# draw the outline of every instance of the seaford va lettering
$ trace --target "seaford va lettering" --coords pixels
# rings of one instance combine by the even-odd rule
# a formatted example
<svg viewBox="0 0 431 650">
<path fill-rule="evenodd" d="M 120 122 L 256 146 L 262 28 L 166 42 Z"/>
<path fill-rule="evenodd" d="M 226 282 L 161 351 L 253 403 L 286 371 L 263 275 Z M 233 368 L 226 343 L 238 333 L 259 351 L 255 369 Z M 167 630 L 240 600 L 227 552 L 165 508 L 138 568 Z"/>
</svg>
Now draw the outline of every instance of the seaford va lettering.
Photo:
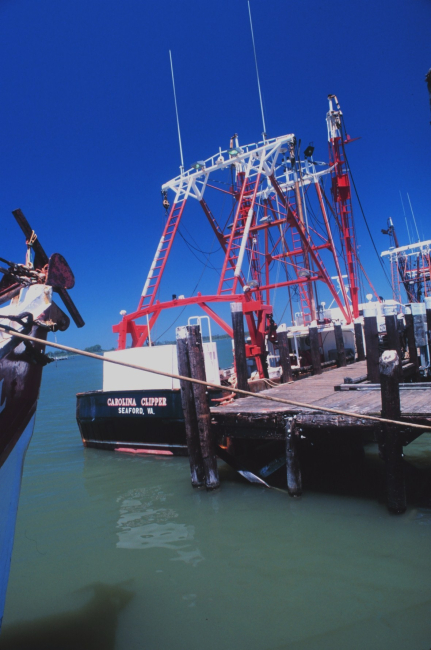
<svg viewBox="0 0 431 650">
<path fill-rule="evenodd" d="M 137 407 L 136 403 L 135 398 L 108 398 L 107 405 L 111 407 L 130 407 Z M 141 405 L 146 407 L 151 406 L 167 407 L 167 397 L 143 397 L 141 400 Z"/>
</svg>

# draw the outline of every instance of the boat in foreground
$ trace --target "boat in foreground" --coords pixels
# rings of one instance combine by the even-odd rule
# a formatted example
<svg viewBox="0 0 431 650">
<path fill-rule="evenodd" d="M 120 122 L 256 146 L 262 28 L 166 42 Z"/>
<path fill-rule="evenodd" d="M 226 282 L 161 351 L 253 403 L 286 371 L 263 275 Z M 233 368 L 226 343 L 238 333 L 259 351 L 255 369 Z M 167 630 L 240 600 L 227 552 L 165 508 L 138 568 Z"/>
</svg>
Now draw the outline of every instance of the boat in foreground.
<svg viewBox="0 0 431 650">
<path fill-rule="evenodd" d="M 54 254 L 48 259 L 37 237 L 20 210 L 12 212 L 27 238 L 27 258 L 25 264 L 16 264 L 0 258 L 5 267 L 0 267 L 3 276 L 0 282 L 0 588 L 0 628 L 3 615 L 11 558 L 24 459 L 34 428 L 37 404 L 43 367 L 52 360 L 44 353 L 44 344 L 25 341 L 17 335 L 24 334 L 45 341 L 49 331 L 66 330 L 71 320 L 53 301 L 53 293 L 57 292 L 66 304 L 72 317 L 80 328 L 84 323 L 67 291 L 74 286 L 74 277 L 65 259 L 60 254 Z"/>
</svg>

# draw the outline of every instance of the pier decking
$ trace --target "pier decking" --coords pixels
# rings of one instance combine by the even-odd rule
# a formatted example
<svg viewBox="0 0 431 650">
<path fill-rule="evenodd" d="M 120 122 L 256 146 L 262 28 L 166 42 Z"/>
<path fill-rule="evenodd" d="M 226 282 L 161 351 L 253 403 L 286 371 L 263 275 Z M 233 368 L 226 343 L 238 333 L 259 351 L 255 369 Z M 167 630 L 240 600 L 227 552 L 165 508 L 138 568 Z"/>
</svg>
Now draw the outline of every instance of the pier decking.
<svg viewBox="0 0 431 650">
<path fill-rule="evenodd" d="M 298 406 L 266 401 L 256 397 L 241 398 L 225 406 L 216 407 L 211 409 L 212 422 L 217 434 L 232 437 L 258 438 L 265 437 L 283 439 L 285 426 L 288 418 L 295 417 L 296 422 L 301 428 L 316 432 L 334 427 L 341 429 L 348 435 L 350 429 L 355 432 L 363 431 L 365 439 L 378 440 L 378 431 L 382 426 L 376 421 L 325 412 L 317 407 L 328 408 L 366 415 L 380 417 L 382 406 L 380 388 L 366 382 L 358 384 L 353 383 L 365 376 L 367 371 L 366 362 L 362 361 L 346 367 L 338 368 L 264 391 L 260 394 L 306 403 L 315 406 L 317 410 Z M 401 401 L 401 417 L 406 423 L 406 430 L 402 432 L 405 445 L 421 434 L 420 430 L 413 430 L 408 427 L 409 422 L 431 426 L 431 383 L 401 385 L 400 395 Z M 343 384 L 346 378 L 352 380 L 352 384 Z M 335 390 L 342 384 L 345 390 Z"/>
</svg>

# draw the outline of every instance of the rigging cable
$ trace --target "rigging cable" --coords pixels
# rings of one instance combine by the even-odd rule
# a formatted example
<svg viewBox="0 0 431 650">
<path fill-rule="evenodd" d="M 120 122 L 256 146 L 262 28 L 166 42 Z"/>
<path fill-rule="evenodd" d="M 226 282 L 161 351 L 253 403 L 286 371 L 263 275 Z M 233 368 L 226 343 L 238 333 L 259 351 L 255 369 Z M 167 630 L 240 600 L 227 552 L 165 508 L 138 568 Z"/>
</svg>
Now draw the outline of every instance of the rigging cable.
<svg viewBox="0 0 431 650">
<path fill-rule="evenodd" d="M 259 93 L 261 112 L 262 116 L 263 128 L 263 137 L 266 141 L 266 126 L 265 121 L 263 104 L 261 90 L 259 75 L 258 68 L 256 51 L 254 37 L 252 19 L 251 14 L 250 3 L 248 0 L 248 6 L 250 21 L 251 32 L 252 38 L 254 55 L 256 70 L 257 80 Z"/>
<path fill-rule="evenodd" d="M 210 248 L 210 252 L 207 258 L 207 263 L 205 264 L 201 274 L 191 294 L 193 296 L 199 285 L 206 270 L 207 266 L 209 262 L 209 258 L 212 253 L 211 250 L 213 248 L 217 238 L 214 234 L 214 238 Z M 176 323 L 181 316 L 185 310 L 187 306 L 185 306 L 180 312 L 175 320 L 159 335 L 155 341 L 156 342 Z M 178 231 L 188 246 L 188 243 L 183 236 L 179 229 Z M 221 212 L 223 213 L 225 205 L 225 201 L 223 201 L 222 210 Z M 216 250 L 212 252 L 217 252 Z M 203 261 L 199 260 L 201 263 Z"/>
<path fill-rule="evenodd" d="M 349 163 L 345 149 L 344 142 L 342 141 L 343 152 L 348 168 L 352 182 L 361 212 L 368 232 L 380 265 L 383 271 L 387 281 L 392 291 L 392 284 L 388 276 L 384 265 L 380 256 L 378 252 L 367 221 L 358 193 L 351 168 Z M 344 129 L 346 132 L 345 122 L 343 116 L 343 123 Z M 355 251 L 356 256 L 359 262 L 357 251 Z"/>
<path fill-rule="evenodd" d="M 213 265 L 209 263 L 209 258 L 210 254 L 208 254 L 207 259 L 205 263 L 199 258 L 193 250 L 194 247 L 190 244 L 178 228 L 178 232 L 180 236 L 183 240 L 193 256 L 200 262 L 198 263 L 204 264 L 204 266 L 205 270 L 207 266 L 212 270 L 216 272 L 217 273 L 219 273 L 219 269 L 218 269 Z"/>
<path fill-rule="evenodd" d="M 192 248 L 197 251 L 203 255 L 207 256 L 211 256 L 219 251 L 209 251 L 211 252 L 204 251 L 196 245 L 197 246 L 194 246 L 180 233 L 185 242 Z M 179 227 L 179 233 L 182 227 L 187 233 L 190 238 L 197 244 L 196 240 L 194 239 L 192 235 L 188 230 L 183 223 L 183 225 Z"/>
<path fill-rule="evenodd" d="M 178 320 L 181 316 L 187 307 L 189 305 L 185 305 L 178 315 L 174 320 L 157 338 L 154 342 L 159 341 L 162 336 L 172 327 L 173 327 Z M 198 287 L 201 280 L 206 270 L 207 266 L 208 265 L 205 265 L 199 278 L 193 290 L 192 291 L 191 296 L 193 296 Z M 215 235 L 213 241 L 212 247 L 213 246 L 216 240 L 216 239 Z"/>
<path fill-rule="evenodd" d="M 182 147 L 179 119 L 178 111 L 176 94 L 175 87 L 174 74 L 172 57 L 171 50 L 169 50 L 170 62 L 171 66 L 171 70 L 173 89 L 174 98 L 177 124 L 179 143 L 180 153 L 181 165 L 180 169 L 182 175 L 184 171 L 184 163 Z"/>
</svg>

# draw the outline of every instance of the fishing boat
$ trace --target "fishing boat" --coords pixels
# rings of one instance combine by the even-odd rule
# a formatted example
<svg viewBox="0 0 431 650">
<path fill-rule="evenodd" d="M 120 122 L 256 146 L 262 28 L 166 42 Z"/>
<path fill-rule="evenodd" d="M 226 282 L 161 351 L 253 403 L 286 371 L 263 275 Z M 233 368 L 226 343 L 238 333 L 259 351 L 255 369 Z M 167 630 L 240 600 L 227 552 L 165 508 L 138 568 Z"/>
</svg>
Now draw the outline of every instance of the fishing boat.
<svg viewBox="0 0 431 650">
<path fill-rule="evenodd" d="M 34 428 L 37 404 L 43 367 L 52 360 L 45 354 L 43 344 L 24 340 L 18 335 L 23 334 L 45 341 L 49 331 L 67 330 L 71 319 L 53 302 L 53 292 L 57 293 L 65 304 L 78 327 L 85 325 L 68 293 L 74 284 L 74 276 L 65 259 L 57 253 L 48 258 L 38 239 L 21 210 L 15 210 L 13 214 L 27 239 L 27 255 L 25 264 L 16 264 L 0 257 L 0 262 L 6 266 L 0 268 L 3 276 L 0 282 L 0 508 L 0 627 L 3 614 L 12 550 L 24 459 Z"/>
<path fill-rule="evenodd" d="M 109 360 L 121 361 L 159 370 L 172 374 L 178 374 L 176 346 L 171 344 L 126 349 L 106 352 L 103 367 L 103 390 L 77 394 L 77 419 L 83 442 L 85 446 L 111 450 L 148 453 L 155 455 L 176 456 L 187 455 L 184 418 L 182 409 L 179 380 L 123 366 L 110 364 Z M 219 369 L 216 343 L 212 340 L 209 322 L 209 341 L 203 344 L 207 379 L 219 384 Z M 197 320 L 201 327 L 205 317 L 191 318 L 189 322 Z"/>
<path fill-rule="evenodd" d="M 175 309 L 198 308 L 232 339 L 234 333 L 228 318 L 229 304 L 241 305 L 249 336 L 246 347 L 251 372 L 264 381 L 269 377 L 268 357 L 276 357 L 278 326 L 275 319 L 275 301 L 282 302 L 281 319 L 286 311 L 291 315 L 291 325 L 283 325 L 289 332 L 290 352 L 298 366 L 306 365 L 307 333 L 311 323 L 317 324 L 322 338 L 322 361 L 330 359 L 335 347 L 329 334 L 335 323 L 342 325 L 347 350 L 355 351 L 353 334 L 355 321 L 360 320 L 365 305 L 364 282 L 369 285 L 373 304 L 381 304 L 381 299 L 364 274 L 359 258 L 354 227 L 350 178 L 345 148 L 353 141 L 345 132 L 342 112 L 336 96 L 330 95 L 326 119 L 330 160 L 315 160 L 313 146 L 309 145 L 302 152 L 300 142 L 293 133 L 242 146 L 236 133 L 231 137 L 228 150 L 221 149 L 209 158 L 195 162 L 187 171 L 181 166 L 179 175 L 162 185 L 162 207 L 166 213 L 166 221 L 136 309 L 130 313 L 121 310 L 122 320 L 112 328 L 118 336 L 117 350 L 105 354 L 103 390 L 77 394 L 77 421 L 85 446 L 173 455 L 186 452 L 184 428 L 178 382 L 155 375 L 110 365 L 111 359 L 177 374 L 175 347 L 154 345 L 157 320 L 161 315 Z M 172 294 L 162 280 L 178 234 L 187 241 L 187 234 L 182 229 L 190 202 L 196 202 L 217 246 L 218 266 L 222 269 L 214 293 Z M 232 207 L 228 216 L 221 220 L 216 218 L 226 195 Z M 191 248 L 205 257 L 205 253 L 196 241 L 190 241 Z M 329 298 L 333 304 L 326 310 L 324 300 Z"/>
</svg>

